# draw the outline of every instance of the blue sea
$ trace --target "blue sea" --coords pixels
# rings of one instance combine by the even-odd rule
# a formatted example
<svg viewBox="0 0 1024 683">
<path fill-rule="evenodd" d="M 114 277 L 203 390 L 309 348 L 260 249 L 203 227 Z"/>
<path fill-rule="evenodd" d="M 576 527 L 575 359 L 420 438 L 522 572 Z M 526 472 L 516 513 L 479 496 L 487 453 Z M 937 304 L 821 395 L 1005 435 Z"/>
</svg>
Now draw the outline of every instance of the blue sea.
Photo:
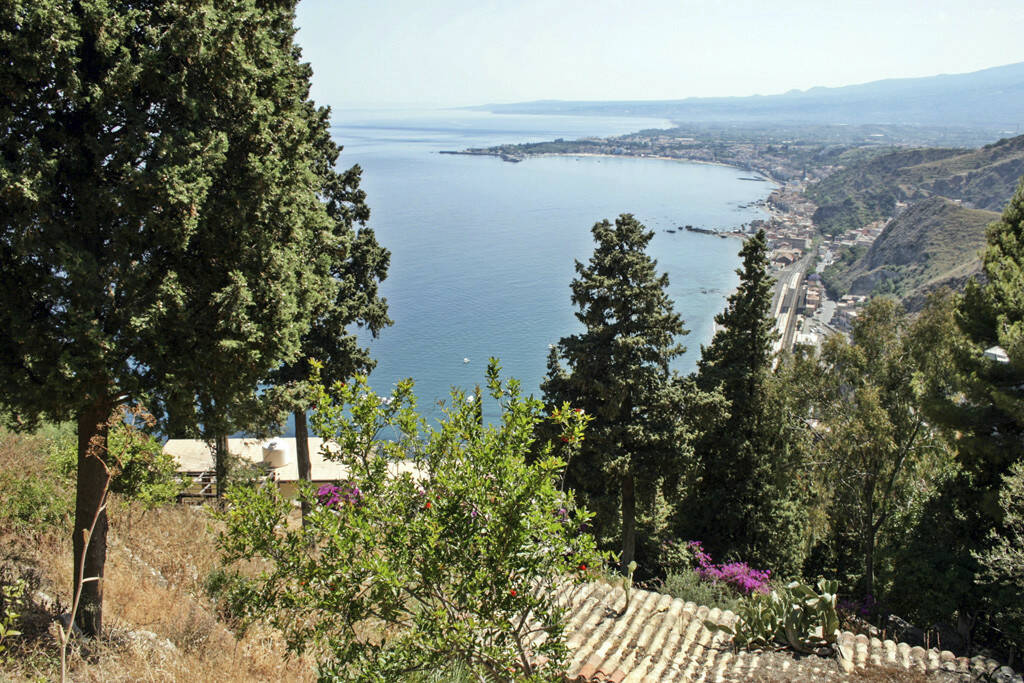
<svg viewBox="0 0 1024 683">
<path fill-rule="evenodd" d="M 483 382 L 488 357 L 500 357 L 505 376 L 519 378 L 525 392 L 538 395 L 550 344 L 581 329 L 569 298 L 575 260 L 586 261 L 594 248 L 590 231 L 595 222 L 630 212 L 656 233 L 649 251 L 670 278 L 670 294 L 691 333 L 682 339 L 689 351 L 675 364 L 681 372 L 690 372 L 711 335 L 713 318 L 737 283 L 739 240 L 670 230 L 686 224 L 725 230 L 764 216 L 758 208 L 740 208 L 767 196 L 773 185 L 742 180 L 750 173 L 725 167 L 648 159 L 581 157 L 544 157 L 511 164 L 492 157 L 442 155 L 438 152 L 507 143 L 612 135 L 671 125 L 658 119 L 509 115 L 463 110 L 334 110 L 332 134 L 344 148 L 338 166 L 361 165 L 373 230 L 392 255 L 389 276 L 380 288 L 395 323 L 374 340 L 366 339 L 378 364 L 370 379 L 377 393 L 386 393 L 400 378 L 414 377 L 421 413 L 437 418 L 437 401 L 447 397 L 452 385 L 468 389 Z"/>
</svg>

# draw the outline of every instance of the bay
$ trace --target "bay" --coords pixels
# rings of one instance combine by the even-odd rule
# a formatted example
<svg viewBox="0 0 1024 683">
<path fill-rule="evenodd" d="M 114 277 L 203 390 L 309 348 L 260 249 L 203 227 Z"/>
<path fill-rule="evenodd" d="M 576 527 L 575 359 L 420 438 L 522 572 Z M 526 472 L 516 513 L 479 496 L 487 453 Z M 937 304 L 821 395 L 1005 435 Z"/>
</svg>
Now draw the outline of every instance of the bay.
<svg viewBox="0 0 1024 683">
<path fill-rule="evenodd" d="M 420 412 L 435 419 L 440 414 L 436 402 L 447 397 L 452 385 L 467 389 L 482 383 L 489 356 L 501 358 L 504 376 L 519 378 L 525 393 L 538 395 L 550 344 L 582 328 L 575 318 L 569 290 L 576 260 L 586 261 L 594 248 L 590 228 L 598 221 L 630 212 L 656 233 L 649 250 L 670 280 L 670 294 L 691 333 L 682 339 L 688 350 L 675 366 L 684 373 L 694 369 L 701 345 L 710 341 L 714 317 L 737 282 L 739 240 L 671 230 L 686 224 L 726 230 L 764 215 L 748 205 L 770 193 L 770 183 L 743 181 L 750 173 L 727 167 L 659 160 L 601 157 L 542 157 L 511 164 L 492 157 L 442 155 L 438 152 L 505 143 L 611 135 L 670 125 L 667 121 L 632 118 L 502 115 L 473 111 L 335 110 L 332 115 L 334 139 L 344 147 L 338 166 L 360 165 L 376 238 L 392 252 L 389 276 L 381 286 L 395 324 L 373 339 L 365 338 L 378 365 L 369 379 L 378 393 L 387 393 L 400 378 L 414 377 Z M 493 418 L 497 408 L 487 405 L 485 415 Z"/>
</svg>

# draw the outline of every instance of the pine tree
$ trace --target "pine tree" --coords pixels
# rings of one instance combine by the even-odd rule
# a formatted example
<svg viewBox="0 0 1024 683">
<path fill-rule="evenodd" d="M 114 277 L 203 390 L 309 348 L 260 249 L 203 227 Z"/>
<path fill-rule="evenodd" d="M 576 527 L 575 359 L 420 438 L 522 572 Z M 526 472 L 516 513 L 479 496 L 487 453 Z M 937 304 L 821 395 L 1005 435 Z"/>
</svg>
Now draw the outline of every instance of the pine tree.
<svg viewBox="0 0 1024 683">
<path fill-rule="evenodd" d="M 695 379 L 699 390 L 723 395 L 728 411 L 704 423 L 694 444 L 696 470 L 685 505 L 681 510 L 680 526 L 687 537 L 701 540 L 711 556 L 740 559 L 791 574 L 798 572 L 801 554 L 797 521 L 800 507 L 795 491 L 794 465 L 799 456 L 800 428 L 795 417 L 788 412 L 785 392 L 772 371 L 772 344 L 776 337 L 770 311 L 774 282 L 768 273 L 767 247 L 764 231 L 759 231 L 739 251 L 743 261 L 738 290 L 729 297 L 726 309 L 715 318 L 717 330 L 709 346 L 703 348 Z"/>
<path fill-rule="evenodd" d="M 566 479 L 596 514 L 594 525 L 600 538 L 619 537 L 623 567 L 631 563 L 636 553 L 638 506 L 653 501 L 658 483 L 677 469 L 687 443 L 680 417 L 683 390 L 669 363 L 684 352 L 676 338 L 687 333 L 667 293 L 668 275 L 656 273 L 656 263 L 645 251 L 653 235 L 630 214 L 621 215 L 612 226 L 606 219 L 591 229 L 597 245 L 587 265 L 576 261 L 577 278 L 572 282 L 572 301 L 579 309 L 576 315 L 585 331 L 561 339 L 550 355 L 547 376 L 542 386 L 547 405 L 556 407 L 567 401 L 593 418 L 579 453 L 568 464 Z"/>
<path fill-rule="evenodd" d="M 330 290 L 328 255 L 312 249 L 334 225 L 322 196 L 337 150 L 328 142 L 327 113 L 308 100 L 311 71 L 294 43 L 294 2 L 172 1 L 11 0 L 0 7 L 0 90 L 0 193 L 4 207 L 0 221 L 0 408 L 17 428 L 28 429 L 40 418 L 77 420 L 79 438 L 78 475 L 74 540 L 75 576 L 102 577 L 105 559 L 104 464 L 107 420 L 119 404 L 144 404 L 162 420 L 164 431 L 201 424 L 212 430 L 243 421 L 257 386 L 272 369 L 295 358 L 310 315 Z M 102 626 L 102 579 L 85 582 L 77 623 L 86 634 L 99 634 Z M 100 519 L 91 537 L 84 533 L 97 513 Z"/>
<path fill-rule="evenodd" d="M 992 540 L 1003 532 L 1004 512 L 999 503 L 1000 486 L 1016 464 L 1024 460 L 1024 179 L 999 220 L 988 226 L 988 246 L 983 259 L 984 282 L 970 280 L 946 327 L 953 327 L 932 353 L 948 361 L 922 379 L 924 407 L 930 421 L 945 428 L 952 438 L 959 470 L 928 504 L 928 509 L 907 545 L 906 580 L 899 576 L 894 590 L 923 585 L 931 587 L 921 606 L 920 618 L 946 619 L 956 612 L 962 636 L 969 637 L 974 618 L 985 605 L 994 613 L 1006 608 L 980 585 L 978 556 L 990 551 Z"/>
</svg>

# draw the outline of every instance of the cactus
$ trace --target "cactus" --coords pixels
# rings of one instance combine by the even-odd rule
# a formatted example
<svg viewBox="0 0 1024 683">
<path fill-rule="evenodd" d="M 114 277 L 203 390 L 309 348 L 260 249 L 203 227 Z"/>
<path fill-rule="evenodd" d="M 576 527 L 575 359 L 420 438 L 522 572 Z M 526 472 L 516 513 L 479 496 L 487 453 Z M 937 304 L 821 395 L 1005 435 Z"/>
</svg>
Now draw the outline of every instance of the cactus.
<svg viewBox="0 0 1024 683">
<path fill-rule="evenodd" d="M 751 593 L 738 608 L 739 618 L 734 628 L 705 620 L 706 627 L 713 631 L 720 631 L 730 634 L 736 647 L 752 648 L 776 643 L 788 646 L 799 652 L 810 653 L 817 647 L 834 643 L 840 627 L 836 605 L 838 581 L 819 579 L 816 591 L 808 585 L 794 581 L 767 594 Z"/>
</svg>

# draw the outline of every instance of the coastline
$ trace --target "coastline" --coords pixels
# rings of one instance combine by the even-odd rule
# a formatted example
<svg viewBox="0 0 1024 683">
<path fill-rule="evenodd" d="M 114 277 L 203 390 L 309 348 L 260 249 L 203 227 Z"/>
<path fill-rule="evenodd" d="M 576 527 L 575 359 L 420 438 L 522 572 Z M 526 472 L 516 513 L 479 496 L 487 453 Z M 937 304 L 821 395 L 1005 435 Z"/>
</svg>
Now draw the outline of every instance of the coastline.
<svg viewBox="0 0 1024 683">
<path fill-rule="evenodd" d="M 781 187 L 786 183 L 760 170 L 723 162 L 672 156 L 658 155 L 624 154 L 613 154 L 590 152 L 540 152 L 538 153 L 527 153 L 515 157 L 516 162 L 532 158 L 553 157 L 623 158 L 632 159 L 648 159 L 706 165 L 728 168 L 760 175 L 762 179 L 755 179 L 759 182 L 768 182 L 777 186 L 775 190 Z M 441 150 L 438 154 L 472 156 L 482 156 L 498 158 L 503 160 L 507 153 L 486 151 L 452 150 Z"/>
<path fill-rule="evenodd" d="M 796 221 L 800 216 L 795 213 L 777 210 L 773 206 L 772 197 L 777 193 L 784 191 L 787 186 L 786 182 L 778 179 L 760 170 L 719 161 L 713 161 L 661 155 L 621 154 L 612 154 L 593 152 L 550 152 L 528 153 L 512 156 L 505 152 L 486 150 L 442 150 L 437 153 L 448 155 L 491 157 L 510 163 L 518 163 L 531 158 L 557 157 L 629 159 L 648 159 L 722 167 L 758 175 L 761 178 L 743 178 L 743 180 L 769 183 L 774 186 L 767 194 L 765 198 L 757 202 L 758 206 L 766 215 L 764 221 L 769 224 L 776 222 Z M 745 240 L 749 235 L 737 229 L 726 231 L 722 230 L 696 229 L 688 232 L 721 237 L 735 237 Z M 684 230 L 685 226 L 679 226 L 679 230 Z"/>
</svg>

